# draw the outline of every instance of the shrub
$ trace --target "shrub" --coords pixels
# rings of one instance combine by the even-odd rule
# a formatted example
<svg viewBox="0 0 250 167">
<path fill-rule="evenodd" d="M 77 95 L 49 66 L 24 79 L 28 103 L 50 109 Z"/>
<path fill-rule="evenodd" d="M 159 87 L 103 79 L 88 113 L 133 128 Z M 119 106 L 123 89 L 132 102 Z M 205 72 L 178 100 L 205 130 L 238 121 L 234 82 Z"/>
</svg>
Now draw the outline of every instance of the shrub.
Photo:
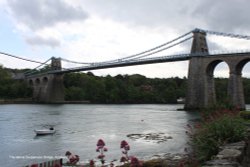
<svg viewBox="0 0 250 167">
<path fill-rule="evenodd" d="M 211 112 L 210 115 L 206 113 L 206 114 L 202 116 L 202 119 L 200 124 L 195 125 L 196 128 L 194 129 L 190 126 L 189 132 L 191 139 L 194 152 L 199 161 L 204 161 L 209 159 L 214 155 L 218 154 L 219 147 L 225 143 L 232 142 L 236 142 L 242 140 L 245 136 L 246 129 L 243 123 L 243 121 L 240 117 L 238 111 L 234 110 L 233 111 L 227 110 L 221 110 L 219 111 Z"/>
<path fill-rule="evenodd" d="M 250 120 L 250 111 L 242 111 L 241 110 L 240 115 L 243 119 Z"/>
</svg>

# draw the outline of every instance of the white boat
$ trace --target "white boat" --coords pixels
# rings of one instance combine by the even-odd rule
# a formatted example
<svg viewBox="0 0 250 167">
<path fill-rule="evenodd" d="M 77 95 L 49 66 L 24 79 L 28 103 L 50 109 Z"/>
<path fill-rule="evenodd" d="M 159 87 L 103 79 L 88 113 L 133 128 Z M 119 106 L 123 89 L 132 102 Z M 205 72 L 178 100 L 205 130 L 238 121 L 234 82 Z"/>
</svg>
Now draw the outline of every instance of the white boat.
<svg viewBox="0 0 250 167">
<path fill-rule="evenodd" d="M 180 104 L 184 104 L 185 102 L 185 98 L 181 97 L 177 99 L 177 103 Z"/>
<path fill-rule="evenodd" d="M 43 129 L 35 130 L 33 131 L 37 134 L 35 135 L 45 135 L 54 134 L 56 130 L 52 128 L 48 129 Z"/>
</svg>

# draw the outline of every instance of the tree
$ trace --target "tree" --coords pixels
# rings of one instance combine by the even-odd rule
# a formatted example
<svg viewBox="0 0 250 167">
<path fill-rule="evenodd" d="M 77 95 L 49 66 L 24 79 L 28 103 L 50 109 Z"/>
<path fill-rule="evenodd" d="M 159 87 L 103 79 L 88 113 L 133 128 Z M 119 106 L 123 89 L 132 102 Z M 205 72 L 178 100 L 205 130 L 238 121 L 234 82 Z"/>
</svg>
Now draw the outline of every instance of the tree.
<svg viewBox="0 0 250 167">
<path fill-rule="evenodd" d="M 32 90 L 24 80 L 15 80 L 11 78 L 11 71 L 14 71 L 11 69 L 6 69 L 1 66 L 0 67 L 0 98 L 8 99 L 21 98 L 31 97 L 32 95 Z M 18 73 L 18 70 L 14 70 L 17 71 Z"/>
</svg>

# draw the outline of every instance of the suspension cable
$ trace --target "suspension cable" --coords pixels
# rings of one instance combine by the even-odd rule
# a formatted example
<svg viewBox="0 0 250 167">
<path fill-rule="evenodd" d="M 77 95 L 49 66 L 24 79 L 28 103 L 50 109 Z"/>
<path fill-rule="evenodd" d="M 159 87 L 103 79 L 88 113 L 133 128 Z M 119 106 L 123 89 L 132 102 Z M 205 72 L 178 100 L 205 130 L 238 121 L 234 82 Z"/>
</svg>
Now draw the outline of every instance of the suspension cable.
<svg viewBox="0 0 250 167">
<path fill-rule="evenodd" d="M 37 69 L 43 65 L 45 65 L 49 60 L 50 62 L 51 58 L 49 59 L 43 63 L 36 67 L 32 69 L 27 71 L 23 74 L 28 75 L 34 72 L 31 72 Z M 47 63 L 47 65 L 48 65 L 48 64 Z"/>
<path fill-rule="evenodd" d="M 43 64 L 43 62 L 41 62 L 37 61 L 24 58 L 10 54 L 2 52 L 0 52 L 0 54 L 4 55 L 15 58 L 22 60 L 31 62 L 41 64 Z"/>
<path fill-rule="evenodd" d="M 193 32 L 191 31 L 183 35 L 179 36 L 179 37 L 167 42 L 155 47 L 139 53 L 135 54 L 125 57 L 121 58 L 122 59 L 117 59 L 108 61 L 98 62 L 99 63 L 110 63 L 118 61 L 116 60 L 123 61 L 127 59 L 130 59 L 139 56 L 149 52 L 151 52 L 155 50 L 165 46 L 174 42 L 190 34 L 191 33 Z M 61 58 L 61 60 L 71 63 L 79 64 L 90 65 L 94 63 L 95 62 L 78 62 L 70 60 L 63 58 Z M 167 48 L 159 50 L 160 51 L 156 51 L 151 54 L 150 54 L 145 55 L 148 56 L 159 52 L 165 50 L 169 48 L 167 47 Z M 170 48 L 172 47 L 168 47 Z M 143 55 L 142 57 L 144 57 Z"/>
<path fill-rule="evenodd" d="M 60 59 L 66 62 L 78 64 L 84 64 L 88 65 L 92 63 L 84 62 L 78 62 L 70 60 L 63 58 Z"/>
<path fill-rule="evenodd" d="M 128 60 L 134 60 L 142 58 L 148 56 L 158 53 L 165 50 L 173 47 L 187 41 L 193 38 L 193 36 L 191 36 L 182 40 L 177 43 L 171 45 L 167 47 L 165 47 L 161 49 L 154 52 L 152 52 L 148 54 L 144 55 L 131 59 Z"/>
<path fill-rule="evenodd" d="M 155 50 L 167 45 L 172 43 L 190 34 L 191 33 L 193 32 L 191 31 L 187 33 L 183 35 L 182 35 L 179 37 L 165 43 L 150 49 L 136 54 L 129 56 L 119 59 L 120 60 L 124 60 L 138 56 L 144 54 Z"/>
<path fill-rule="evenodd" d="M 203 32 L 214 35 L 223 36 L 234 38 L 236 38 L 250 40 L 250 36 L 244 35 L 235 34 L 229 33 L 218 32 L 214 31 L 206 30 L 198 29 L 198 28 L 193 31 L 196 31 Z"/>
<path fill-rule="evenodd" d="M 155 50 L 165 46 L 174 42 L 182 38 L 183 38 L 188 35 L 192 33 L 194 31 L 189 31 L 191 32 L 185 33 L 185 34 L 178 37 L 172 40 L 167 42 L 155 47 L 139 53 L 125 57 L 118 59 L 108 61 L 98 62 L 101 63 L 110 63 L 118 61 L 123 61 L 127 59 L 130 59 L 133 60 L 136 59 L 135 57 L 142 55 L 146 53 L 151 52 Z M 166 49 L 163 49 L 156 51 L 151 54 L 151 53 L 144 55 L 147 56 L 148 56 L 159 52 L 164 50 L 168 49 L 168 47 L 164 48 Z M 184 40 L 181 42 L 185 41 L 187 40 Z M 92 64 L 94 63 L 90 63 L 88 64 Z M 170 48 L 172 47 L 169 47 L 169 49 Z M 140 56 L 143 57 L 145 56 Z M 132 59 L 131 58 L 134 58 Z"/>
</svg>

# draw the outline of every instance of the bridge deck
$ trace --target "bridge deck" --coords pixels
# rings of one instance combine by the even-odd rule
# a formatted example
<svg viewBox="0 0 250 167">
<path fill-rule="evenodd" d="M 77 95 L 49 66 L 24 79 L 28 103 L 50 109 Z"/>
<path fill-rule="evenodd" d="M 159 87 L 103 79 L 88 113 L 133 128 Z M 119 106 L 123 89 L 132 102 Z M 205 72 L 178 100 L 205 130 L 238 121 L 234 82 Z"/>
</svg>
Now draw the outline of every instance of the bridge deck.
<svg viewBox="0 0 250 167">
<path fill-rule="evenodd" d="M 246 52 L 242 53 L 233 53 L 213 54 L 182 54 L 170 56 L 166 56 L 150 58 L 146 59 L 137 59 L 135 60 L 119 61 L 120 60 L 107 62 L 99 63 L 92 63 L 91 65 L 87 66 L 72 68 L 60 70 L 56 70 L 48 72 L 50 74 L 60 74 L 74 72 L 85 71 L 94 70 L 111 68 L 120 67 L 132 66 L 139 65 L 151 64 L 162 63 L 180 61 L 184 61 L 188 60 L 193 57 L 209 57 L 213 56 L 214 57 L 234 56 L 245 56 L 250 55 L 250 52 Z"/>
</svg>

